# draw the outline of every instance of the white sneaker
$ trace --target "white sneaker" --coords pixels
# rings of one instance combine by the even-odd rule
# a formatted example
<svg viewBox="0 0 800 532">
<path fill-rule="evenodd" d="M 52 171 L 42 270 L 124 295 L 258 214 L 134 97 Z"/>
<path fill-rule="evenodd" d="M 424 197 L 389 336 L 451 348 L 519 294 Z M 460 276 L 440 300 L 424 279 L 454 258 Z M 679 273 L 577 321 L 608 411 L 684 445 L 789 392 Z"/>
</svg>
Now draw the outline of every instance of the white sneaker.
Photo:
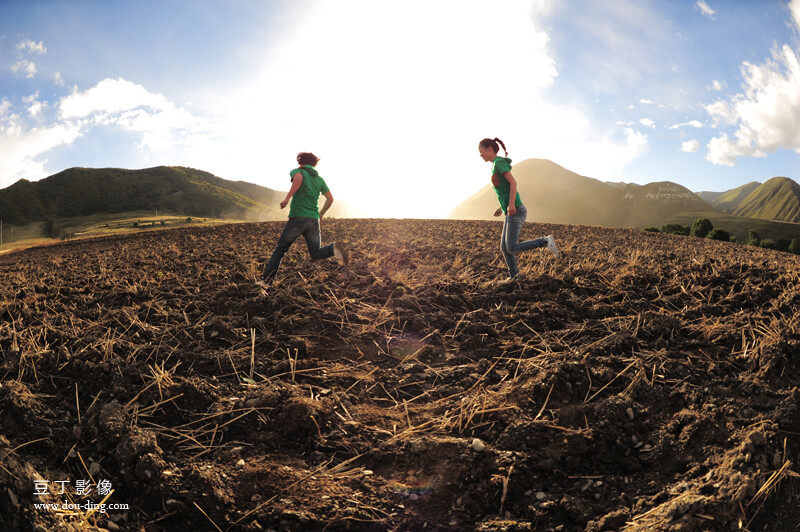
<svg viewBox="0 0 800 532">
<path fill-rule="evenodd" d="M 552 235 L 548 235 L 547 237 L 546 235 L 547 245 L 547 249 L 551 251 L 554 255 L 555 257 L 559 257 L 560 253 L 558 249 L 553 236 Z"/>
<path fill-rule="evenodd" d="M 333 243 L 333 252 L 336 259 L 343 265 L 347 265 L 349 262 L 349 254 L 344 244 L 340 243 Z"/>
</svg>

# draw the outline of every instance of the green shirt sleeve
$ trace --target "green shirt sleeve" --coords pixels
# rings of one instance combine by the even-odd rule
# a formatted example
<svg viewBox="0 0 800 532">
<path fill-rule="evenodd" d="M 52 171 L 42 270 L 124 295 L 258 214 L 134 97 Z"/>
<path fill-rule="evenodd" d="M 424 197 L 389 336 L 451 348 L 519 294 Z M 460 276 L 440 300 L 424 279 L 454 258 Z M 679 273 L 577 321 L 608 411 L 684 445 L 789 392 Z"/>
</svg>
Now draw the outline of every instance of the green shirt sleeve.
<svg viewBox="0 0 800 532">
<path fill-rule="evenodd" d="M 322 177 L 317 178 L 321 181 L 320 193 L 323 194 L 324 194 L 330 191 L 327 185 Z"/>
<path fill-rule="evenodd" d="M 509 172 L 511 169 L 510 165 L 507 160 L 503 158 L 497 157 L 493 163 L 493 174 L 496 174 L 502 176 L 505 172 Z"/>
</svg>

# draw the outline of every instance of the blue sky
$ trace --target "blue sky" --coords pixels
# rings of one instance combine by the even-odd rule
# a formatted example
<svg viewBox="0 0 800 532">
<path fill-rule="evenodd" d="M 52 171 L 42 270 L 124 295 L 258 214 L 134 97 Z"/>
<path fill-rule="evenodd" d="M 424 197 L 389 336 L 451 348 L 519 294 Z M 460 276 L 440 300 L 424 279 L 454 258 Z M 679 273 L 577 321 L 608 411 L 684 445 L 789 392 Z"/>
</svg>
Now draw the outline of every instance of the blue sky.
<svg viewBox="0 0 800 532">
<path fill-rule="evenodd" d="M 4 0 L 0 2 L 0 188 L 22 179 L 37 180 L 74 166 L 139 168 L 178 164 L 203 169 L 227 179 L 248 181 L 285 191 L 297 151 L 314 151 L 322 160 L 318 168 L 338 198 L 358 206 L 361 215 L 397 217 L 443 217 L 456 204 L 488 184 L 489 166 L 478 157 L 477 142 L 484 137 L 501 137 L 515 162 L 532 157 L 546 158 L 580 174 L 604 180 L 644 183 L 669 179 L 693 190 L 722 190 L 780 175 L 800 178 L 800 1 L 524 0 L 485 2 L 474 0 L 362 0 L 158 1 Z"/>
</svg>

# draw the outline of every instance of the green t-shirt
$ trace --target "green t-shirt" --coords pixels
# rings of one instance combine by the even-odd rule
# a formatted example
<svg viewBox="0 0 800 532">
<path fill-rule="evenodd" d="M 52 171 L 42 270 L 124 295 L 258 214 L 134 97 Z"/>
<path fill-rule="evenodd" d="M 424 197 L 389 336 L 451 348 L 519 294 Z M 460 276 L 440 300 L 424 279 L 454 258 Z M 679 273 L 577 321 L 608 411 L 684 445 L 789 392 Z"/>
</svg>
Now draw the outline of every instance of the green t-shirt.
<svg viewBox="0 0 800 532">
<path fill-rule="evenodd" d="M 502 211 L 507 214 L 507 210 L 510 198 L 510 184 L 504 176 L 503 173 L 511 171 L 511 159 L 508 158 L 496 157 L 493 162 L 492 169 L 492 174 L 498 176 L 499 186 L 492 185 L 501 207 Z M 522 201 L 518 191 L 515 198 L 515 207 L 522 205 Z"/>
<path fill-rule="evenodd" d="M 300 187 L 292 196 L 288 218 L 302 217 L 319 219 L 319 213 L 318 202 L 320 194 L 324 194 L 330 191 L 324 180 L 317 172 L 313 166 L 307 165 L 291 170 L 290 175 L 292 177 L 299 172 L 302 174 L 303 181 Z"/>
</svg>

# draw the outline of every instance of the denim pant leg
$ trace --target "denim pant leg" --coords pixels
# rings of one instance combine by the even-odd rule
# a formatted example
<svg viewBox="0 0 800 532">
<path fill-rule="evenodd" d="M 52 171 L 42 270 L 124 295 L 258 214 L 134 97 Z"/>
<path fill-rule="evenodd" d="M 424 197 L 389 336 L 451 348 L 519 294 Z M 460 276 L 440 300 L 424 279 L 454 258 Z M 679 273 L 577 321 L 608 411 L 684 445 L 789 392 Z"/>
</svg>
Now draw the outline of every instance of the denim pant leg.
<svg viewBox="0 0 800 532">
<path fill-rule="evenodd" d="M 506 243 L 506 249 L 511 253 L 515 254 L 537 248 L 544 247 L 548 244 L 546 238 L 540 238 L 522 242 L 516 242 L 518 241 L 522 226 L 526 219 L 527 215 L 527 211 L 524 205 L 521 205 L 518 209 L 517 214 L 510 218 L 521 218 L 521 222 L 519 222 L 516 234 L 509 233 L 509 239 Z"/>
<path fill-rule="evenodd" d="M 307 218 L 308 222 L 305 226 L 305 230 L 303 234 L 307 244 L 310 256 L 314 260 L 324 259 L 333 256 L 333 244 L 330 244 L 324 247 L 321 247 L 321 235 L 319 219 Z"/>
<path fill-rule="evenodd" d="M 543 238 L 521 242 L 518 242 L 522 227 L 527 217 L 527 210 L 523 204 L 517 208 L 516 214 L 512 216 L 506 216 L 503 232 L 503 239 L 501 243 L 501 248 L 509 270 L 510 277 L 515 277 L 519 271 L 516 258 L 516 254 L 528 250 L 547 246 L 547 240 Z"/>
<path fill-rule="evenodd" d="M 269 283 L 273 282 L 275 278 L 283 257 L 297 238 L 304 233 L 304 227 L 303 218 L 290 218 L 287 222 L 280 237 L 277 245 L 261 277 L 264 280 Z"/>
<path fill-rule="evenodd" d="M 510 278 L 515 277 L 519 271 L 516 257 L 513 252 L 509 250 L 508 242 L 514 243 L 518 240 L 523 222 L 515 221 L 516 215 L 511 217 L 507 215 L 505 217 L 501 239 L 501 251 L 506 262 Z"/>
</svg>

